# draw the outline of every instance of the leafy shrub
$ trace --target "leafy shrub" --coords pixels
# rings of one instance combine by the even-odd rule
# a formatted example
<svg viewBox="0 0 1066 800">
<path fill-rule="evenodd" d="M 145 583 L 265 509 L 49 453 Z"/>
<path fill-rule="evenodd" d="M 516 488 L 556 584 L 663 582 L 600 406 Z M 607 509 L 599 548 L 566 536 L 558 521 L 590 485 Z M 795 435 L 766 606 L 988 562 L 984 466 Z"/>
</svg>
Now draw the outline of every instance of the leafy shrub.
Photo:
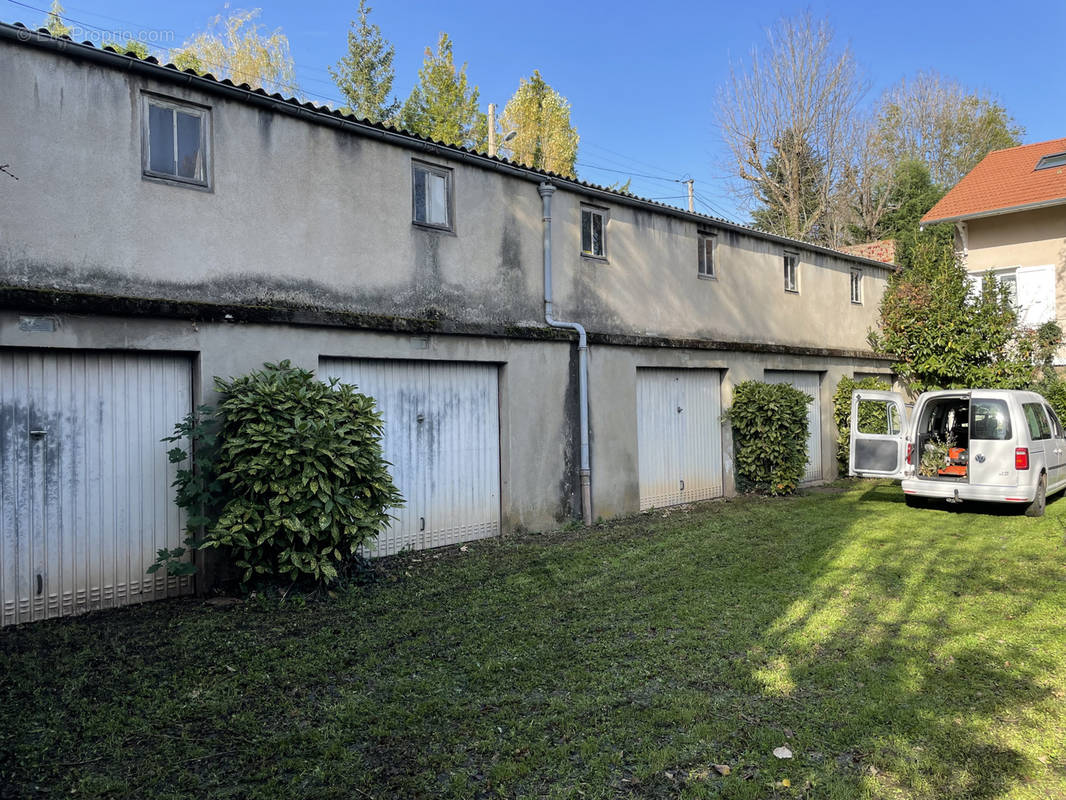
<svg viewBox="0 0 1066 800">
<path fill-rule="evenodd" d="M 216 387 L 224 398 L 218 407 L 222 418 L 218 450 L 218 480 L 227 498 L 216 523 L 207 534 L 206 545 L 229 547 L 246 583 L 256 575 L 330 582 L 357 560 L 357 550 L 375 537 L 388 521 L 388 508 L 402 505 L 402 498 L 392 481 L 381 448 L 382 422 L 371 398 L 357 392 L 354 387 L 334 381 L 327 385 L 317 380 L 311 372 L 282 362 L 228 381 L 216 378 Z"/>
<path fill-rule="evenodd" d="M 193 454 L 176 445 L 167 452 L 170 463 L 182 463 L 190 459 L 188 467 L 178 470 L 173 485 L 176 489 L 175 503 L 186 512 L 187 535 L 181 547 L 157 550 L 157 560 L 146 570 L 151 575 L 164 567 L 169 575 L 188 575 L 197 572 L 195 564 L 184 558 L 187 553 L 205 546 L 204 532 L 215 524 L 221 499 L 221 486 L 216 477 L 217 439 L 217 426 L 214 409 L 209 406 L 199 406 L 175 425 L 173 434 L 161 441 L 171 443 L 189 440 Z"/>
<path fill-rule="evenodd" d="M 857 380 L 844 375 L 838 383 L 833 397 L 834 411 L 834 420 L 838 431 L 837 452 L 838 464 L 842 473 L 846 474 L 849 467 L 851 411 L 852 392 L 857 389 L 876 390 L 890 390 L 891 387 L 887 381 L 870 377 Z M 878 413 L 875 407 L 871 406 L 861 410 L 859 426 L 860 430 L 878 430 L 884 427 L 883 415 Z"/>
<path fill-rule="evenodd" d="M 771 384 L 746 380 L 734 388 L 733 403 L 726 415 L 732 424 L 738 488 L 766 492 L 772 495 L 793 493 L 804 473 L 807 460 L 808 406 L 814 398 L 787 384 Z"/>
</svg>

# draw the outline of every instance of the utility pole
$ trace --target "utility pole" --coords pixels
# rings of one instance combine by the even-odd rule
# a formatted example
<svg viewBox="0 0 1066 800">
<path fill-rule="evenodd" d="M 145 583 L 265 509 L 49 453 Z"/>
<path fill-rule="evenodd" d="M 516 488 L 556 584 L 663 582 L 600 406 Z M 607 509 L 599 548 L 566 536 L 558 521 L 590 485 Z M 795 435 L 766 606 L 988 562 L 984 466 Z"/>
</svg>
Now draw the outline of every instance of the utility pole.
<svg viewBox="0 0 1066 800">
<path fill-rule="evenodd" d="M 496 103 L 488 103 L 488 155 L 494 158 L 497 154 L 496 135 Z"/>
<path fill-rule="evenodd" d="M 687 184 L 688 208 L 689 212 L 694 212 L 694 179 L 690 178 L 681 182 Z"/>
</svg>

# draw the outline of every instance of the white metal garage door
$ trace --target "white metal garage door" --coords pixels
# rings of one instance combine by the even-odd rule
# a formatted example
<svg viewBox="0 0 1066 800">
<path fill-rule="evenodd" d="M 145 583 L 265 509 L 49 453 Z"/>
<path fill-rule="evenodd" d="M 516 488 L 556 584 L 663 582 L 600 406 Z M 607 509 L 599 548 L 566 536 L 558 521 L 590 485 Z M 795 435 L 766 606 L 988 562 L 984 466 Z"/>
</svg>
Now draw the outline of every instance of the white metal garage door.
<svg viewBox="0 0 1066 800">
<path fill-rule="evenodd" d="M 191 375 L 189 359 L 177 356 L 75 351 L 39 351 L 0 349 L 0 595 L 3 624 L 13 624 L 153 599 L 191 590 L 191 579 L 145 574 L 158 549 L 178 546 L 184 537 L 184 520 L 173 500 L 172 484 L 178 467 L 169 463 L 166 454 L 171 445 L 160 442 L 191 409 Z"/>
<path fill-rule="evenodd" d="M 765 381 L 769 383 L 786 383 L 814 398 L 808 408 L 808 436 L 807 447 L 808 459 L 802 483 L 816 482 L 822 480 L 821 423 L 821 414 L 820 391 L 821 373 L 800 371 L 765 371 Z"/>
<path fill-rule="evenodd" d="M 723 494 L 722 468 L 720 375 L 718 370 L 641 368 L 637 370 L 637 413 L 640 508 L 662 507 L 718 497 Z"/>
<path fill-rule="evenodd" d="M 405 508 L 392 511 L 398 518 L 379 536 L 371 551 L 375 555 L 389 555 L 404 549 L 423 549 L 500 535 L 499 430 L 498 366 L 478 363 L 324 358 L 320 359 L 320 378 L 336 377 L 374 398 L 385 422 L 383 445 L 393 479 L 406 501 Z"/>
</svg>

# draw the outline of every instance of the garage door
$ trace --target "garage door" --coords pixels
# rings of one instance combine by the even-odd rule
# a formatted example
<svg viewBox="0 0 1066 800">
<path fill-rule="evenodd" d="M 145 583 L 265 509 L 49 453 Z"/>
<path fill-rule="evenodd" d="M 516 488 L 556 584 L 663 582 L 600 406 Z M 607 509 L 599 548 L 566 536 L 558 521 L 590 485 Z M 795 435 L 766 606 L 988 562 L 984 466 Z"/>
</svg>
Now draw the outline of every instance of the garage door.
<svg viewBox="0 0 1066 800">
<path fill-rule="evenodd" d="M 821 425 L 821 414 L 820 391 L 821 374 L 817 372 L 793 371 L 766 371 L 765 380 L 769 383 L 786 383 L 811 396 L 814 400 L 808 407 L 808 434 L 807 447 L 808 459 L 802 483 L 816 482 L 822 480 Z"/>
<path fill-rule="evenodd" d="M 183 519 L 172 497 L 176 466 L 169 464 L 166 453 L 171 446 L 160 441 L 191 408 L 191 374 L 189 360 L 184 357 L 74 351 L 0 350 L 0 595 L 3 624 L 13 624 L 131 603 L 191 590 L 191 579 L 145 574 L 158 549 L 178 546 L 184 537 Z"/>
<path fill-rule="evenodd" d="M 406 501 L 405 507 L 392 512 L 398 518 L 379 536 L 371 551 L 373 555 L 389 555 L 404 549 L 424 549 L 499 535 L 500 519 L 498 366 L 477 363 L 321 358 L 319 374 L 322 378 L 336 377 L 375 398 L 385 423 L 383 445 L 393 479 Z"/>
<path fill-rule="evenodd" d="M 722 496 L 721 402 L 720 373 L 714 370 L 663 369 L 637 369 L 637 413 L 640 508 L 662 507 Z"/>
</svg>

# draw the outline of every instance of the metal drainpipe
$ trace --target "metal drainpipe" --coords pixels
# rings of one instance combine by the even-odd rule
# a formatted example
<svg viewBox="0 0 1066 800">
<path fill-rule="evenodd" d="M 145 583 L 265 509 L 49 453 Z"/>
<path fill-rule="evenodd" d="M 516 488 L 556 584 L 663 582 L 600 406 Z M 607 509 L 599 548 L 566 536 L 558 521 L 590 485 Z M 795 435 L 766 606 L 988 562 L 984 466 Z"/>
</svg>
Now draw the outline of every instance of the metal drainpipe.
<svg viewBox="0 0 1066 800">
<path fill-rule="evenodd" d="M 537 187 L 542 200 L 544 278 L 544 310 L 546 323 L 551 327 L 575 330 L 578 334 L 579 376 L 580 458 L 580 479 L 582 518 L 585 526 L 592 525 L 591 486 L 591 475 L 589 447 L 588 392 L 588 354 L 586 332 L 581 323 L 557 321 L 553 316 L 551 240 L 551 199 L 556 187 L 545 181 Z"/>
</svg>

